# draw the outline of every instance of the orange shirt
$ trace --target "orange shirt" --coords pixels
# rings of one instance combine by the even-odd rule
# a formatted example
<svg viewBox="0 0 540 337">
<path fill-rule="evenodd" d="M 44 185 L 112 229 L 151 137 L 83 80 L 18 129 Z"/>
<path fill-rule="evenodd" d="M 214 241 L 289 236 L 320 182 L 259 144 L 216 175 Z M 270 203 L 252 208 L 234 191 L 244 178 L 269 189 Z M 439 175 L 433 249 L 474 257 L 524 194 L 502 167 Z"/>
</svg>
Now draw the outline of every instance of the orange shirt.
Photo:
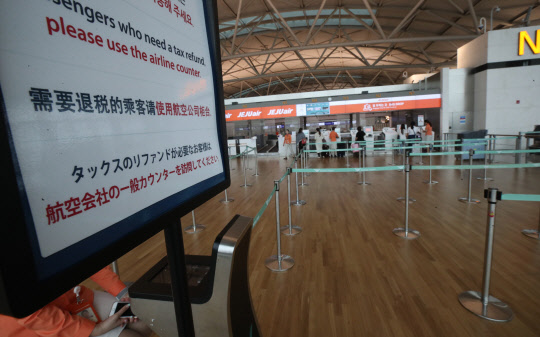
<svg viewBox="0 0 540 337">
<path fill-rule="evenodd" d="M 331 131 L 329 135 L 329 137 L 332 142 L 336 142 L 337 138 L 339 138 L 339 136 L 336 131 Z"/>
<path fill-rule="evenodd" d="M 432 127 L 428 124 L 426 124 L 425 129 L 426 134 L 427 136 L 431 136 L 432 134 Z"/>
<path fill-rule="evenodd" d="M 284 144 L 291 144 L 292 142 L 292 138 L 291 134 L 286 134 L 285 137 Z"/>
<path fill-rule="evenodd" d="M 67 337 L 88 337 L 94 328 L 96 323 L 87 319 L 77 315 L 73 315 L 68 311 L 71 304 L 76 303 L 75 295 L 71 289 L 49 304 L 29 316 L 19 319 L 7 316 L 0 315 L 0 331 L 2 337 L 37 337 L 44 336 Z M 93 280 L 114 296 L 118 295 L 126 286 L 108 266 L 92 276 L 91 279 Z M 81 285 L 81 293 L 92 291 Z M 108 317 L 101 317 L 103 321 Z"/>
</svg>

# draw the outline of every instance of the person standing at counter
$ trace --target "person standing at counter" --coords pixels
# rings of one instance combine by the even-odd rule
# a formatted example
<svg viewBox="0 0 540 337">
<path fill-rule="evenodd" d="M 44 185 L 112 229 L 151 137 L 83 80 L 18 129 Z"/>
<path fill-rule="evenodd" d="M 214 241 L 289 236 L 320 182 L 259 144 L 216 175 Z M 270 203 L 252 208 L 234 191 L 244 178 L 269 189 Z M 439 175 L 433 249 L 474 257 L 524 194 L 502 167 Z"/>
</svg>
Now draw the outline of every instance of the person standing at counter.
<svg viewBox="0 0 540 337">
<path fill-rule="evenodd" d="M 318 158 L 321 158 L 321 153 L 323 146 L 322 142 L 323 144 L 324 137 L 321 132 L 320 128 L 316 128 L 315 138 L 315 142 Z"/>
<path fill-rule="evenodd" d="M 298 132 L 296 135 L 296 140 L 298 151 L 299 154 L 303 149 L 307 141 L 305 134 L 303 132 L 303 128 L 299 128 Z"/>
<path fill-rule="evenodd" d="M 336 151 L 337 149 L 337 140 L 339 137 L 339 135 L 335 131 L 335 127 L 332 127 L 332 131 L 330 133 L 329 137 L 331 142 L 330 144 L 331 156 L 337 157 Z"/>
<path fill-rule="evenodd" d="M 290 152 L 291 156 L 294 156 L 294 153 L 292 147 L 292 137 L 289 130 L 287 129 L 285 133 L 283 147 L 284 145 L 285 155 L 285 159 L 284 157 L 285 161 L 289 155 Z"/>
<path fill-rule="evenodd" d="M 405 142 L 407 138 L 407 132 L 405 124 L 401 124 L 399 129 L 398 130 L 398 138 L 400 142 L 401 147 L 403 147 L 405 146 Z M 403 153 L 403 149 L 398 150 L 400 151 L 399 154 Z"/>
<path fill-rule="evenodd" d="M 366 135 L 364 131 L 362 126 L 360 126 L 357 128 L 357 132 L 355 137 L 355 141 L 359 142 L 360 141 L 365 141 L 365 135 Z"/>
<path fill-rule="evenodd" d="M 432 124 L 429 120 L 425 120 L 425 139 L 428 143 L 430 147 L 430 152 L 431 152 L 433 144 L 434 139 L 433 132 Z"/>
</svg>

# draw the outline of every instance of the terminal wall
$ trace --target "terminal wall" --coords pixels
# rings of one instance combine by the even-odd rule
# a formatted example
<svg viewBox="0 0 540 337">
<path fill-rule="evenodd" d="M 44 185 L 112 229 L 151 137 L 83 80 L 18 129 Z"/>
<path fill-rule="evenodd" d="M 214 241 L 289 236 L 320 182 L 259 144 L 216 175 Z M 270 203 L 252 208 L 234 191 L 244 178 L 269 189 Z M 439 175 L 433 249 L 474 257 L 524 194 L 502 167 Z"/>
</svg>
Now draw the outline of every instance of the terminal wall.
<svg viewBox="0 0 540 337">
<path fill-rule="evenodd" d="M 536 38 L 540 26 L 536 26 L 493 31 L 483 35 L 467 44 L 458 50 L 458 74 L 451 70 L 443 72 L 449 74 L 442 80 L 443 111 L 447 120 L 457 102 L 469 102 L 469 95 L 473 91 L 474 130 L 486 129 L 492 134 L 516 134 L 521 131 L 533 130 L 534 125 L 540 124 L 540 53 L 536 49 L 540 49 L 540 39 Z M 462 98 L 454 97 L 459 75 L 468 72 L 469 79 L 461 82 L 466 86 L 467 81 L 472 80 L 474 89 L 465 91 Z M 519 35 L 521 31 L 526 31 L 533 45 L 524 44 L 524 55 L 519 55 L 518 51 L 520 40 Z"/>
</svg>

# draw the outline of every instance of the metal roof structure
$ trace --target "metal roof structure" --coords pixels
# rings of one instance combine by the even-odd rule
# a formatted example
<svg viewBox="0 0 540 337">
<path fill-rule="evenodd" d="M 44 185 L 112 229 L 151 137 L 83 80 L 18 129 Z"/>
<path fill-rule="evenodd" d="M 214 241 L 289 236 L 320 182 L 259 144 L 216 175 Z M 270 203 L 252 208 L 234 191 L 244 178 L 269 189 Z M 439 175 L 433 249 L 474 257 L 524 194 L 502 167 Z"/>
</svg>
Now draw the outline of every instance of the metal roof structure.
<svg viewBox="0 0 540 337">
<path fill-rule="evenodd" d="M 411 75 L 438 72 L 440 68 L 456 66 L 457 49 L 486 31 L 516 27 L 540 25 L 540 0 L 218 0 L 219 28 L 225 98 L 233 98 L 383 85 L 398 84 Z"/>
</svg>

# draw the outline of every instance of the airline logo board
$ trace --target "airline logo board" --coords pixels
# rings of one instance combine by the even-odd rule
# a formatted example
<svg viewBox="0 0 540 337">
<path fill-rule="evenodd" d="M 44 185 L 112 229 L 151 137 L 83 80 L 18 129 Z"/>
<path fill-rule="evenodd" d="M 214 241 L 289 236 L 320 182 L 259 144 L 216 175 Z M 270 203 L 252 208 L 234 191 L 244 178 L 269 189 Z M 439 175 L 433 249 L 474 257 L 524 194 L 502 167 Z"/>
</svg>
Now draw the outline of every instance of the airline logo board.
<svg viewBox="0 0 540 337">
<path fill-rule="evenodd" d="M 257 108 L 248 108 L 242 109 L 226 110 L 226 122 L 233 121 L 249 120 L 262 119 L 269 119 L 283 117 L 296 117 L 296 105 L 286 105 L 284 106 L 263 107 Z"/>
</svg>

